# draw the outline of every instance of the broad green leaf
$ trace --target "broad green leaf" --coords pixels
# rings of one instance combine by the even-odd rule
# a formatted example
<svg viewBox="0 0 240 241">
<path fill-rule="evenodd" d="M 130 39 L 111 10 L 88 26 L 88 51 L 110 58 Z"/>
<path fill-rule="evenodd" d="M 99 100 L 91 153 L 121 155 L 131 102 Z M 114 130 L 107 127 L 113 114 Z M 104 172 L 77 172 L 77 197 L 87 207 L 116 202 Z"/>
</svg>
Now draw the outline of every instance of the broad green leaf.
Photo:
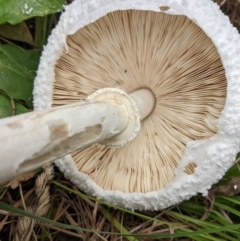
<svg viewBox="0 0 240 241">
<path fill-rule="evenodd" d="M 0 35 L 5 38 L 17 41 L 25 42 L 30 44 L 32 45 L 34 44 L 33 39 L 28 27 L 25 22 L 21 22 L 21 23 L 16 25 L 12 25 L 7 23 L 2 25 L 0 25 Z"/>
<path fill-rule="evenodd" d="M 12 24 L 16 24 L 21 22 L 26 19 L 36 16 L 43 16 L 60 11 L 63 9 L 63 5 L 67 2 L 64 0 L 0 0 L 0 24 L 8 22 L 8 23 Z"/>
<path fill-rule="evenodd" d="M 2 118 L 7 117 L 12 115 L 13 108 L 11 103 L 11 99 L 7 96 L 0 93 L 0 118 Z M 15 102 L 15 114 L 19 114 L 28 112 L 28 109 L 21 104 L 17 102 Z"/>
<path fill-rule="evenodd" d="M 40 55 L 40 52 L 32 51 L 26 51 L 12 45 L 2 45 L 0 48 L 0 89 L 7 93 L 11 99 L 18 100 L 24 100 L 27 104 L 30 109 L 32 106 L 32 97 L 33 81 L 35 77 Z"/>
</svg>

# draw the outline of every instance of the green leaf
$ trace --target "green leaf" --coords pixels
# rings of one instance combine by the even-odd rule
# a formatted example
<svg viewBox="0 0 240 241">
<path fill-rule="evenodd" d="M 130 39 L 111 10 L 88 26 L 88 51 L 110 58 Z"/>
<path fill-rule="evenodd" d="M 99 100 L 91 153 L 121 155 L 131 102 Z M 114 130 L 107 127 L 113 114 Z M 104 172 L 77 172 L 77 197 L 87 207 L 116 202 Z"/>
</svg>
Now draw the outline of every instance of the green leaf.
<svg viewBox="0 0 240 241">
<path fill-rule="evenodd" d="M 40 55 L 40 52 L 32 51 L 26 51 L 12 45 L 2 45 L 0 48 L 0 89 L 7 93 L 11 99 L 18 100 L 24 100 L 30 109 L 32 107 L 32 97 L 33 81 L 35 77 Z"/>
<path fill-rule="evenodd" d="M 34 44 L 33 39 L 28 27 L 25 22 L 23 22 L 21 23 L 16 25 L 12 25 L 7 23 L 2 25 L 0 25 L 0 35 L 5 38 L 12 40 L 19 41 L 31 44 L 32 45 Z"/>
<path fill-rule="evenodd" d="M 0 93 L 0 118 L 2 118 L 7 117 L 12 115 L 13 111 L 13 107 L 11 103 L 11 99 L 7 96 Z M 17 102 L 15 102 L 15 114 L 19 114 L 28 112 L 28 109 L 21 104 Z"/>
<path fill-rule="evenodd" d="M 7 22 L 11 24 L 16 24 L 21 22 L 26 19 L 36 16 L 44 16 L 50 14 L 55 13 L 62 10 L 65 3 L 66 3 L 65 0 L 0 0 L 0 24 Z"/>
<path fill-rule="evenodd" d="M 240 212 L 239 211 L 234 209 L 234 208 L 229 207 L 229 206 L 219 202 L 215 201 L 215 206 L 219 207 L 236 215 L 236 216 L 240 217 Z"/>
</svg>

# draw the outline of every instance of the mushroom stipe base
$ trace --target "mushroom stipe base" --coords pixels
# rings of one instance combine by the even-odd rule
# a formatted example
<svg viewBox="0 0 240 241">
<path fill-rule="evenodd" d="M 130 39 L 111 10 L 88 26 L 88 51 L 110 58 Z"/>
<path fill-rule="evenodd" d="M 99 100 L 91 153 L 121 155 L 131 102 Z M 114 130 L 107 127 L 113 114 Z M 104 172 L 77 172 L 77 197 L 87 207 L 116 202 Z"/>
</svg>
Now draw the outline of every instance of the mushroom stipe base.
<svg viewBox="0 0 240 241">
<path fill-rule="evenodd" d="M 58 25 L 50 37 L 41 59 L 34 89 L 34 105 L 36 109 L 67 104 L 85 99 L 88 95 L 101 88 L 118 88 L 130 93 L 139 88 L 146 87 L 152 90 L 156 98 L 155 110 L 143 121 L 139 135 L 126 146 L 116 149 L 112 149 L 97 144 L 55 162 L 66 176 L 82 190 L 89 194 L 118 205 L 133 209 L 162 209 L 189 198 L 199 192 L 206 195 L 211 185 L 219 180 L 234 161 L 240 145 L 240 116 L 235 113 L 240 113 L 240 65 L 240 48 L 236 43 L 240 41 L 239 35 L 236 29 L 232 27 L 227 17 L 223 15 L 216 4 L 208 0 L 157 0 L 86 1 L 76 0 L 67 7 L 60 20 Z"/>
</svg>

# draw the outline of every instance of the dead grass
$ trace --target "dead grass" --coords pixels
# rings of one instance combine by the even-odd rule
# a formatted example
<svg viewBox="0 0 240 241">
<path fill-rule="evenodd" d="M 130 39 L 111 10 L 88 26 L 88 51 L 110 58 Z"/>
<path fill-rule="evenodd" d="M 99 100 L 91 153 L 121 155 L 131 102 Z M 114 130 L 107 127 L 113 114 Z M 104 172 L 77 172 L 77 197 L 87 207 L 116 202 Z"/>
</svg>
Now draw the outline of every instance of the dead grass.
<svg viewBox="0 0 240 241">
<path fill-rule="evenodd" d="M 90 200 L 65 191 L 59 187 L 52 184 L 50 178 L 44 187 L 50 185 L 50 190 L 51 196 L 47 212 L 36 212 L 41 201 L 38 195 L 36 195 L 36 182 L 40 178 L 36 176 L 20 184 L 14 190 L 9 186 L 2 190 L 2 195 L 1 200 L 10 204 L 15 207 L 20 207 L 30 212 L 45 216 L 52 220 L 71 225 L 91 229 L 115 233 L 121 231 L 116 228 L 113 222 L 115 219 L 131 233 L 146 234 L 153 234 L 170 233 L 175 232 L 164 225 L 152 221 L 148 221 L 112 208 L 108 208 L 95 202 Z M 98 240 L 120 241 L 129 239 L 115 235 L 92 233 L 80 231 L 71 231 L 48 225 L 26 217 L 22 217 L 4 211 L 0 211 L 0 240 L 20 240 L 24 241 L 31 240 L 57 240 L 61 241 L 66 240 L 87 240 L 91 241 Z M 162 212 L 141 212 L 151 217 L 159 218 L 163 221 L 172 221 Z M 63 179 L 61 174 L 57 173 L 55 180 L 64 185 L 69 187 L 74 190 L 78 190 L 68 181 Z M 106 215 L 104 209 L 108 211 L 110 215 Z M 144 241 L 149 239 L 140 239 Z"/>
<path fill-rule="evenodd" d="M 115 233 L 124 233 L 124 228 L 128 233 L 137 234 L 174 234 L 178 228 L 186 229 L 194 231 L 200 231 L 204 227 L 197 223 L 203 221 L 209 220 L 203 225 L 219 225 L 218 220 L 211 216 L 212 212 L 216 212 L 217 208 L 214 203 L 218 193 L 225 196 L 235 196 L 239 194 L 240 190 L 236 189 L 233 193 L 232 184 L 240 186 L 240 178 L 236 178 L 227 183 L 225 178 L 223 178 L 224 186 L 215 188 L 210 192 L 210 196 L 206 198 L 200 196 L 191 201 L 186 202 L 179 206 L 172 207 L 166 210 L 156 212 L 150 211 L 138 212 L 150 218 L 148 220 L 138 215 L 133 215 L 133 213 L 112 208 L 93 200 L 89 197 L 83 194 L 77 196 L 78 189 L 68 181 L 63 178 L 62 174 L 55 170 L 55 175 L 53 178 L 51 167 L 47 167 L 40 175 L 37 174 L 29 179 L 14 186 L 14 190 L 10 185 L 0 189 L 0 200 L 13 206 L 26 210 L 39 216 L 44 216 L 54 221 L 78 227 L 82 227 L 89 230 L 73 230 L 62 228 L 12 213 L 0 209 L 0 241 L 7 241 L 13 240 L 20 241 L 36 240 L 47 241 L 57 240 L 62 241 L 72 240 L 95 241 L 93 240 L 122 241 L 135 241 L 133 240 L 146 241 L 150 238 L 146 238 L 123 237 Z M 226 224 L 239 224 L 238 219 L 233 220 L 231 213 L 225 210 L 221 209 L 218 215 L 222 213 L 221 217 Z M 162 239 L 151 238 L 152 240 L 175 241 L 189 241 L 193 239 L 181 237 L 177 239 L 171 238 Z M 237 177 L 240 174 L 239 157 L 233 169 Z M 116 235 L 88 232 L 94 230 L 114 233 Z M 175 216 L 179 214 L 194 220 L 193 222 Z M 236 211 L 239 207 L 240 206 L 236 206 Z M 60 186 L 64 185 L 65 189 Z"/>
<path fill-rule="evenodd" d="M 133 240 L 146 241 L 150 238 L 145 238 L 123 237 L 116 233 L 124 233 L 124 228 L 128 233 L 137 234 L 175 234 L 178 228 L 196 231 L 200 231 L 203 227 L 200 222 L 208 220 L 204 225 L 217 225 L 216 228 L 221 227 L 218 222 L 221 218 L 226 224 L 239 224 L 238 218 L 234 218 L 228 211 L 221 209 L 218 213 L 219 220 L 212 216 L 218 209 L 215 205 L 215 195 L 219 193 L 226 196 L 235 196 L 239 194 L 240 190 L 234 189 L 235 193 L 232 192 L 232 183 L 234 180 L 234 185 L 240 185 L 240 178 L 232 179 L 227 185 L 226 178 L 223 177 L 224 187 L 217 187 L 210 192 L 211 195 L 205 199 L 201 196 L 197 197 L 192 201 L 188 201 L 179 206 L 172 207 L 166 210 L 156 212 L 150 211 L 140 212 L 138 216 L 132 213 L 109 207 L 98 202 L 83 194 L 77 195 L 78 189 L 68 181 L 63 178 L 62 174 L 55 170 L 55 175 L 53 178 L 51 167 L 47 167 L 40 175 L 37 174 L 29 179 L 14 186 L 14 190 L 10 185 L 0 189 L 0 200 L 40 216 L 44 216 L 54 221 L 78 227 L 82 227 L 89 230 L 72 230 L 55 226 L 9 212 L 0 209 L 0 241 L 20 240 L 23 241 L 33 240 L 50 241 L 54 240 L 65 241 L 74 240 L 92 241 L 97 240 L 118 241 L 135 241 Z M 151 240 L 176 241 L 189 241 L 194 239 L 181 237 L 177 239 L 173 238 L 160 239 L 151 238 Z M 236 176 L 240 176 L 239 157 L 232 171 L 234 171 Z M 88 232 L 93 230 L 115 233 L 116 235 Z M 185 215 L 186 220 L 176 217 L 176 215 Z M 140 215 L 142 214 L 150 218 L 147 220 Z M 195 240 L 210 240 L 204 238 Z M 239 206 L 235 206 L 234 209 L 238 210 Z M 48 186 L 50 194 L 48 196 Z M 61 187 L 63 184 L 65 188 Z"/>
<path fill-rule="evenodd" d="M 220 6 L 222 11 L 227 15 L 228 15 L 231 22 L 238 30 L 239 32 L 240 30 L 240 1 L 238 0 L 214 0 L 214 2 L 218 3 L 219 7 Z"/>
</svg>

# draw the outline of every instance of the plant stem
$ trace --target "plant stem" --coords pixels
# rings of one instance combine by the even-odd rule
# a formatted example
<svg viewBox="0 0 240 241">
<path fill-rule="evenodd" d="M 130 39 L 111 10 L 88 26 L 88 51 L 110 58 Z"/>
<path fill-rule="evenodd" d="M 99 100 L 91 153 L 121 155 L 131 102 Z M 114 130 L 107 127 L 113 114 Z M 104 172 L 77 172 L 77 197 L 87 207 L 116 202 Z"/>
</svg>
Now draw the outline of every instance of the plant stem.
<svg viewBox="0 0 240 241">
<path fill-rule="evenodd" d="M 40 48 L 44 47 L 43 46 L 46 42 L 48 21 L 48 16 L 43 16 L 45 17 L 36 17 L 35 20 L 35 45 L 39 47 Z"/>
</svg>

